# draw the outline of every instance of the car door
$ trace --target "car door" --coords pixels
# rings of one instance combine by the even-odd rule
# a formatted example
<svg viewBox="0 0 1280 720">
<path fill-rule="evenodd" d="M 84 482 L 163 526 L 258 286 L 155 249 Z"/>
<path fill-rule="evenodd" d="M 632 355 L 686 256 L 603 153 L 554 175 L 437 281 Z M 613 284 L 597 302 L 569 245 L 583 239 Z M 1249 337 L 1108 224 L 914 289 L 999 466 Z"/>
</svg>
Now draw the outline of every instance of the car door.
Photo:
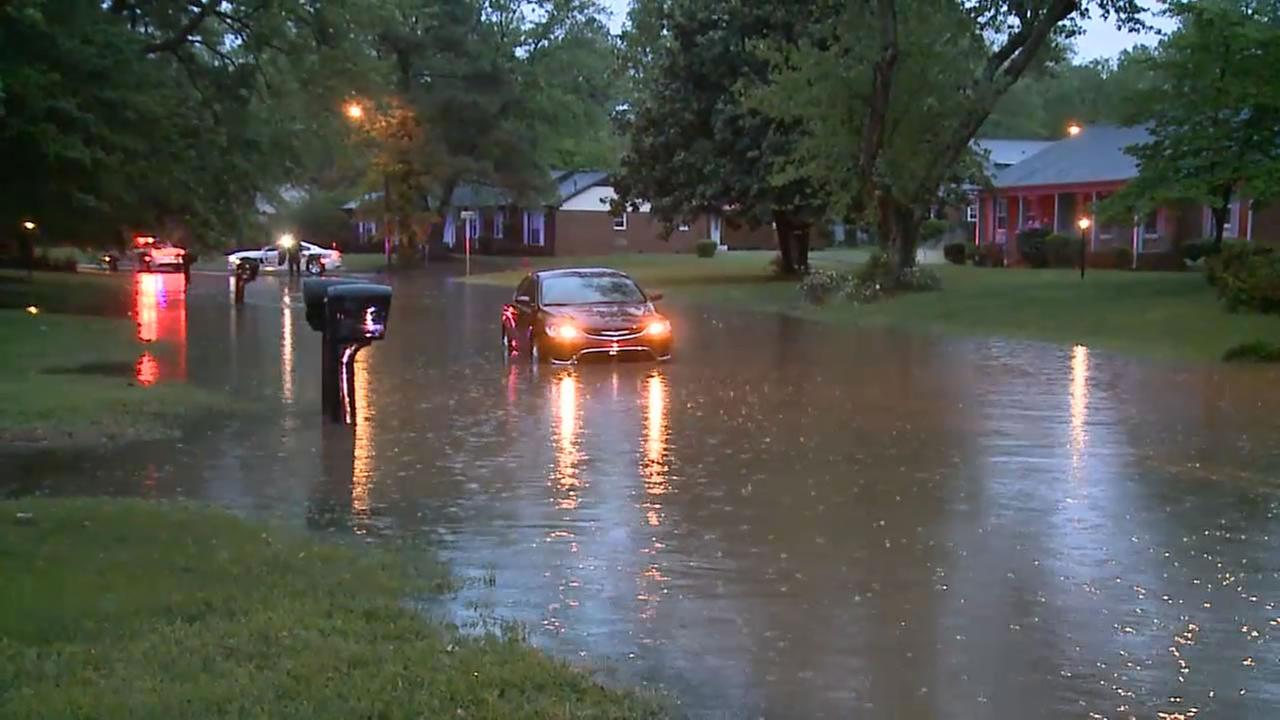
<svg viewBox="0 0 1280 720">
<path fill-rule="evenodd" d="M 273 267 L 280 264 L 280 254 L 278 248 L 274 246 L 264 246 L 259 254 L 259 261 L 263 267 Z"/>
</svg>

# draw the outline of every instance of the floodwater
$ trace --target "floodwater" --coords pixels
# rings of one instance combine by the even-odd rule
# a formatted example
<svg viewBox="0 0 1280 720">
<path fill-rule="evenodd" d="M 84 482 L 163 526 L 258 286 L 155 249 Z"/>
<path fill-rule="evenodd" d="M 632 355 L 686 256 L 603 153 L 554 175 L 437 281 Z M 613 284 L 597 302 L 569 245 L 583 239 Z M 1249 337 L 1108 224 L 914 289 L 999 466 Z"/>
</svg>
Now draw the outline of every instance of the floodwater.
<svg viewBox="0 0 1280 720">
<path fill-rule="evenodd" d="M 133 279 L 140 333 L 166 342 L 138 357 L 137 379 L 143 383 L 185 380 L 230 391 L 259 410 L 212 427 L 194 427 L 185 439 L 84 456 L 25 454 L 5 460 L 8 491 L 192 497 L 336 532 L 429 534 L 465 581 L 447 610 L 466 628 L 521 622 L 534 643 L 619 682 L 656 687 L 691 717 L 1100 718 L 1275 718 L 1280 702 L 1280 377 L 1269 369 L 1181 366 L 1033 343 L 962 341 L 828 328 L 778 317 L 670 306 L 679 344 L 675 362 L 541 370 L 506 366 L 499 357 L 498 313 L 506 292 L 431 277 L 397 282 L 388 340 L 363 352 L 357 366 L 359 424 L 353 429 L 325 425 L 320 419 L 319 338 L 306 325 L 297 288 L 276 277 L 253 283 L 245 307 L 231 309 L 225 279 L 199 275 L 186 295 L 179 276 Z"/>
</svg>

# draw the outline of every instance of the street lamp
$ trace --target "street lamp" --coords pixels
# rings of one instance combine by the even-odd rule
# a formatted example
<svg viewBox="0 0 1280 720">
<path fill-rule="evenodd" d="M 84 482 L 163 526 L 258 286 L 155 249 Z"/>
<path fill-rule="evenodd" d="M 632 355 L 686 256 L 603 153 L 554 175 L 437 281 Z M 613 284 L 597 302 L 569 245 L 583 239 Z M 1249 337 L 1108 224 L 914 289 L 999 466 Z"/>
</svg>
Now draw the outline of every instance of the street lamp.
<svg viewBox="0 0 1280 720">
<path fill-rule="evenodd" d="M 364 107 L 358 102 L 354 101 L 350 101 L 344 105 L 344 112 L 349 119 L 357 121 L 362 119 L 364 116 Z"/>
<path fill-rule="evenodd" d="M 1082 217 L 1077 220 L 1077 225 L 1081 231 L 1080 274 L 1081 279 L 1085 277 L 1086 261 L 1086 253 L 1087 245 L 1086 236 L 1092 224 L 1090 217 Z"/>
<path fill-rule="evenodd" d="M 21 227 L 25 230 L 29 232 L 34 232 L 37 228 L 36 223 L 30 220 L 26 220 L 21 223 Z"/>
<path fill-rule="evenodd" d="M 1067 132 L 1069 136 L 1074 137 L 1078 136 L 1083 130 L 1083 127 L 1078 123 L 1073 121 L 1068 124 L 1067 128 Z"/>
<path fill-rule="evenodd" d="M 384 239 L 384 255 L 387 268 L 390 269 L 391 263 L 391 248 L 389 222 L 390 224 L 389 195 L 389 176 L 384 170 L 383 177 L 383 212 L 382 227 Z M 349 120 L 358 123 L 364 119 L 365 113 L 363 105 L 359 101 L 351 100 L 344 105 L 344 113 Z"/>
</svg>

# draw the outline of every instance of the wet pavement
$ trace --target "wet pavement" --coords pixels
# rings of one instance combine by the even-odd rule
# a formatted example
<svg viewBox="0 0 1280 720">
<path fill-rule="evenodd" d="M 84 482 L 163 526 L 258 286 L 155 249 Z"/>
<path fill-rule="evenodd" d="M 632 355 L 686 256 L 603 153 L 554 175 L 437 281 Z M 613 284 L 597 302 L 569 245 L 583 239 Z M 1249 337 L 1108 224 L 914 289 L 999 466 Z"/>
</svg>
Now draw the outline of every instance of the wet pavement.
<svg viewBox="0 0 1280 720">
<path fill-rule="evenodd" d="M 140 332 L 163 342 L 139 356 L 135 374 L 141 383 L 185 380 L 231 392 L 259 410 L 189 432 L 185 440 L 86 455 L 26 454 L 7 458 L 0 491 L 189 497 L 292 520 L 326 532 L 428 533 L 465 583 L 448 610 L 463 627 L 523 623 L 532 642 L 620 682 L 658 687 L 693 717 L 1141 717 L 1274 718 L 1280 701 L 1280 373 L 1262 368 L 1181 366 L 1033 343 L 952 340 L 829 328 L 772 316 L 670 306 L 678 344 L 676 362 L 544 369 L 504 365 L 499 353 L 498 309 L 509 292 L 429 277 L 397 281 L 388 340 L 363 352 L 357 366 L 359 425 L 353 430 L 320 422 L 319 338 L 304 323 L 300 295 L 284 278 L 263 278 L 250 286 L 246 306 L 232 309 L 225 278 L 196 276 L 188 296 L 179 275 L 121 279 L 135 298 Z"/>
</svg>

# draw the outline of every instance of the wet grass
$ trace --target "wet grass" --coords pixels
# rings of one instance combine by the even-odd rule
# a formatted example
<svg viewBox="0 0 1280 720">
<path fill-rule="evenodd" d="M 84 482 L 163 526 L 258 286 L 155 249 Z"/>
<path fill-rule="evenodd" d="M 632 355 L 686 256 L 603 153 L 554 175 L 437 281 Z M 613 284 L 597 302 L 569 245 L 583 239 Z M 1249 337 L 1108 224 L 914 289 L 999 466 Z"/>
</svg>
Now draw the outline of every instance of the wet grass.
<svg viewBox="0 0 1280 720">
<path fill-rule="evenodd" d="M 667 290 L 670 298 L 778 312 L 846 326 L 882 326 L 966 336 L 1022 338 L 1068 344 L 1079 343 L 1141 356 L 1206 361 L 1219 361 L 1230 347 L 1257 341 L 1280 342 L 1280 317 L 1226 312 L 1197 270 L 1178 273 L 1091 271 L 1082 282 L 1073 270 L 1001 270 L 945 265 L 930 266 L 944 278 L 942 292 L 907 295 L 869 305 L 832 304 L 818 309 L 804 304 L 793 281 L 772 281 L 765 269 L 771 252 L 731 252 L 707 261 L 685 255 L 642 255 L 539 260 L 530 266 L 603 265 L 631 272 L 646 288 Z M 865 255 L 860 252 L 838 250 L 815 254 L 815 266 L 837 269 L 855 266 Z M 526 270 L 505 269 L 501 272 L 477 276 L 471 281 L 513 287 Z"/>
<path fill-rule="evenodd" d="M 419 552 L 353 548 L 283 529 L 257 526 L 216 510 L 141 501 L 32 499 L 0 503 L 0 562 L 5 579 L 0 588 L 0 718 L 303 718 L 659 718 L 661 711 L 644 697 L 604 689 L 584 674 L 540 654 L 514 638 L 468 638 L 421 617 L 407 600 L 423 599 L 438 591 L 444 575 Z"/>
<path fill-rule="evenodd" d="M 134 338 L 134 323 L 127 317 L 126 286 L 115 279 L 94 275 L 38 273 L 34 282 L 16 281 L 11 277 L 0 278 L 0 307 L 38 307 L 35 315 L 24 309 L 0 309 L 0 445 L 65 446 L 173 437 L 187 414 L 231 410 L 232 404 L 217 393 L 180 383 L 162 383 L 145 388 L 135 383 L 131 370 L 143 348 Z"/>
</svg>

